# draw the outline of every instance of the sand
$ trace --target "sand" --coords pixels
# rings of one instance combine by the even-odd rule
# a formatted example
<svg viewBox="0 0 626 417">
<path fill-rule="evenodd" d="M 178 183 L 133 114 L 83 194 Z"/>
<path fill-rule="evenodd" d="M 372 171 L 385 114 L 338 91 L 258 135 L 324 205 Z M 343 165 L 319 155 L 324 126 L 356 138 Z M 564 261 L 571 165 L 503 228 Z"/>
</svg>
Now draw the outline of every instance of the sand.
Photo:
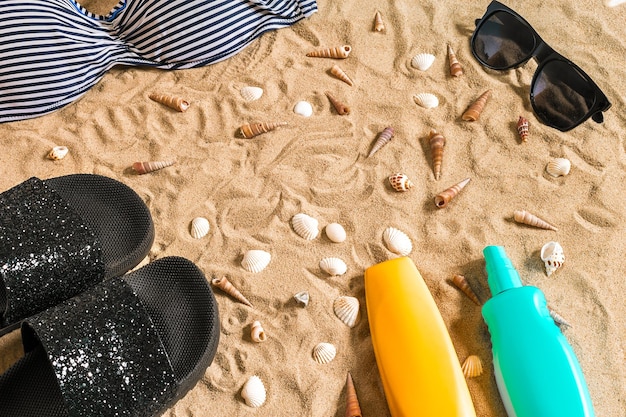
<svg viewBox="0 0 626 417">
<path fill-rule="evenodd" d="M 550 306 L 573 326 L 563 329 L 582 366 L 597 416 L 626 417 L 625 329 L 626 177 L 626 4 L 608 8 L 601 0 L 509 1 L 508 5 L 525 17 L 552 47 L 574 61 L 594 79 L 613 103 L 602 125 L 589 121 L 565 134 L 540 123 L 532 112 L 528 90 L 537 63 L 506 72 L 486 71 L 473 57 L 468 46 L 476 18 L 481 17 L 489 2 L 318 0 L 319 12 L 294 26 L 266 34 L 235 57 L 209 67 L 176 71 L 115 67 L 79 101 L 44 117 L 0 125 L 4 150 L 0 157 L 0 190 L 5 190 L 33 176 L 46 178 L 75 173 L 95 173 L 115 178 L 135 189 L 151 209 L 157 232 L 149 260 L 175 255 L 190 258 L 209 278 L 227 276 L 255 305 L 251 309 L 216 291 L 221 318 L 221 340 L 215 360 L 196 387 L 163 416 L 344 416 L 346 372 L 352 372 L 364 416 L 390 416 L 374 358 L 365 305 L 364 270 L 375 263 L 396 257 L 383 243 L 382 233 L 388 226 L 403 230 L 414 243 L 410 256 L 422 274 L 442 314 L 460 361 L 472 354 L 480 356 L 486 372 L 467 381 L 478 417 L 506 416 L 494 379 L 489 336 L 479 308 L 448 282 L 455 273 L 466 276 L 484 302 L 490 297 L 481 251 L 487 245 L 503 245 L 525 284 L 537 286 L 545 293 Z M 347 241 L 333 244 L 324 233 L 310 242 L 295 234 L 289 220 L 300 211 L 317 218 L 321 229 L 333 221 L 345 226 Z M 353 295 L 361 301 L 361 319 L 352 330 L 336 319 L 331 306 L 338 295 Z M 268 399 L 260 409 L 245 406 L 239 393 L 246 379 L 258 374 L 267 386 Z M 538 252 L 549 241 L 559 241 L 565 251 L 565 264 L 548 278 Z M 238 126 L 253 121 L 286 121 L 289 125 L 251 140 L 234 137 Z M 440 180 L 434 180 L 427 137 L 434 128 L 447 138 Z M 258 248 L 272 253 L 270 265 L 260 273 L 247 273 L 240 264 L 244 251 Z M 193 103 L 186 113 L 173 112 L 147 99 L 152 92 L 180 95 Z M 470 102 L 488 88 L 494 92 L 479 121 L 468 123 L 459 118 Z M 512 220 L 514 210 L 527 210 L 558 226 L 557 232 L 522 226 Z M 0 338 L 0 370 L 20 356 L 19 333 Z M 350 44 L 353 53 L 343 61 L 304 57 L 312 49 Z M 471 183 L 444 209 L 436 208 L 432 199 L 439 192 L 469 176 Z M 176 165 L 148 175 L 137 176 L 129 167 L 136 161 L 176 159 Z M 333 342 L 338 352 L 334 361 L 323 366 L 312 361 L 311 351 L 318 342 Z M 319 268 L 319 260 L 329 256 L 342 258 L 348 266 L 347 274 L 331 278 Z M 554 157 L 568 158 L 573 165 L 569 176 L 554 178 L 545 173 L 545 165 Z M 189 234 L 190 220 L 199 215 L 207 218 L 212 226 L 207 237 L 195 241 Z M 416 186 L 407 193 L 395 193 L 386 179 L 397 171 L 406 174 Z M 389 126 L 395 129 L 394 139 L 371 158 L 366 157 L 378 133 Z M 430 70 L 422 73 L 409 65 L 412 57 L 423 51 L 437 56 Z M 450 77 L 445 45 L 452 45 L 465 72 L 460 78 Z M 411 97 L 423 91 L 436 94 L 440 102 L 436 109 L 419 108 Z M 261 86 L 265 92 L 260 100 L 245 104 L 238 91 L 245 85 Z M 260 320 L 269 338 L 263 344 L 252 343 L 249 334 L 252 321 Z M 323 92 L 329 91 L 352 108 L 350 115 L 338 116 Z M 515 129 L 519 114 L 530 119 L 530 138 L 522 144 Z M 83 4 L 94 12 L 106 14 L 116 0 L 92 0 Z M 335 62 L 354 80 L 353 88 L 333 77 L 328 71 Z M 67 145 L 70 154 L 59 162 L 44 158 L 54 145 Z M 314 114 L 308 119 L 291 111 L 301 99 L 312 103 Z M 380 10 L 387 27 L 384 33 L 372 31 L 375 10 Z M 292 295 L 307 290 L 312 300 L 306 309 L 297 305 Z"/>
</svg>

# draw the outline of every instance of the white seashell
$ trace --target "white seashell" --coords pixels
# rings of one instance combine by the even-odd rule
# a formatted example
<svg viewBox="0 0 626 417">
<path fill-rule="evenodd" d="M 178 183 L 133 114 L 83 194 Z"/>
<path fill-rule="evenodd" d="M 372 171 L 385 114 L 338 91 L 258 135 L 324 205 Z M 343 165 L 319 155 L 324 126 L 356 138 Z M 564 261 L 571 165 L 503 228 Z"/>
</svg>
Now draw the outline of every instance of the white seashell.
<svg viewBox="0 0 626 417">
<path fill-rule="evenodd" d="M 428 70 L 432 65 L 434 63 L 435 57 L 434 55 L 427 53 L 419 53 L 413 57 L 411 61 L 411 65 L 415 68 L 419 70 L 424 71 Z"/>
<path fill-rule="evenodd" d="M 347 236 L 345 230 L 340 224 L 336 223 L 330 223 L 325 227 L 325 231 L 327 236 L 331 241 L 336 243 L 340 243 L 345 241 Z"/>
<path fill-rule="evenodd" d="M 320 268 L 327 273 L 332 276 L 342 275 L 345 274 L 347 270 L 347 266 L 344 261 L 338 258 L 334 257 L 328 257 L 321 260 L 319 264 Z"/>
<path fill-rule="evenodd" d="M 292 219 L 292 225 L 295 232 L 300 236 L 308 240 L 312 240 L 316 238 L 319 233 L 318 227 L 319 223 L 317 219 L 314 218 L 303 213 L 299 213 L 294 215 Z"/>
<path fill-rule="evenodd" d="M 254 321 L 251 327 L 251 339 L 255 342 L 259 343 L 264 341 L 268 338 L 267 337 L 261 324 L 260 321 Z"/>
<path fill-rule="evenodd" d="M 614 7 L 624 3 L 626 3 L 626 0 L 605 0 L 604 3 L 606 6 L 610 7 Z"/>
<path fill-rule="evenodd" d="M 305 117 L 309 117 L 313 114 L 313 110 L 312 106 L 309 102 L 305 101 L 299 101 L 294 107 L 293 111 L 295 113 Z"/>
<path fill-rule="evenodd" d="M 64 146 L 54 146 L 49 152 L 47 156 L 49 160 L 60 160 L 64 158 L 68 153 L 68 148 Z"/>
<path fill-rule="evenodd" d="M 313 350 L 313 357 L 315 361 L 321 364 L 325 364 L 331 362 L 335 358 L 336 354 L 336 350 L 335 346 L 330 343 L 322 342 L 315 346 Z"/>
<path fill-rule="evenodd" d="M 564 176 L 569 174 L 571 167 L 571 163 L 568 159 L 564 158 L 555 158 L 548 163 L 546 167 L 546 172 L 554 177 Z"/>
<path fill-rule="evenodd" d="M 435 108 L 439 105 L 439 101 L 437 97 L 433 94 L 429 93 L 419 93 L 415 95 L 414 94 L 413 98 L 416 104 L 420 106 L 428 109 Z"/>
<path fill-rule="evenodd" d="M 407 256 L 412 250 L 412 243 L 409 237 L 403 232 L 393 227 L 389 227 L 384 231 L 383 236 L 384 241 L 387 247 L 390 251 L 403 256 Z"/>
<path fill-rule="evenodd" d="M 193 238 L 199 239 L 207 235 L 210 229 L 209 221 L 205 218 L 201 217 L 195 217 L 191 222 L 190 229 L 190 233 Z"/>
<path fill-rule="evenodd" d="M 354 327 L 359 317 L 360 304 L 358 299 L 354 297 L 348 296 L 341 296 L 336 298 L 333 304 L 333 309 L 336 316 L 344 323 L 351 328 Z"/>
<path fill-rule="evenodd" d="M 251 86 L 247 86 L 242 88 L 241 87 L 240 93 L 243 98 L 246 102 L 250 102 L 260 99 L 264 92 L 263 88 Z"/>
<path fill-rule="evenodd" d="M 300 304 L 305 307 L 307 306 L 310 300 L 310 296 L 308 292 L 307 291 L 303 291 L 294 295 L 294 299 Z"/>
<path fill-rule="evenodd" d="M 565 259 L 563 249 L 558 242 L 551 241 L 545 244 L 542 248 L 540 254 L 541 258 L 544 262 L 546 270 L 548 277 L 563 265 Z"/>
<path fill-rule="evenodd" d="M 260 272 L 267 267 L 271 259 L 271 254 L 265 251 L 261 250 L 250 250 L 245 253 L 243 258 L 241 264 L 244 269 L 249 272 L 256 273 Z"/>
<path fill-rule="evenodd" d="M 241 394 L 247 405 L 251 407 L 259 407 L 265 403 L 266 399 L 266 390 L 262 381 L 258 376 L 254 375 L 247 380 L 242 389 Z"/>
</svg>

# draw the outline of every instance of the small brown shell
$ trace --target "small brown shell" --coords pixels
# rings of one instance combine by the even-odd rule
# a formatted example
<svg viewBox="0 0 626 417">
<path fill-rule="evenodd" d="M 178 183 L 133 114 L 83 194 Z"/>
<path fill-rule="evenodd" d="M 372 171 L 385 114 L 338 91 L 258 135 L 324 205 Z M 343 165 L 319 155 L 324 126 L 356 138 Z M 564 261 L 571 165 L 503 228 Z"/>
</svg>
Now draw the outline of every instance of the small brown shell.
<svg viewBox="0 0 626 417">
<path fill-rule="evenodd" d="M 332 74 L 336 77 L 342 81 L 343 81 L 349 85 L 352 86 L 354 85 L 352 80 L 350 78 L 339 66 L 335 65 L 333 65 L 333 66 L 330 70 L 331 74 Z"/>
<path fill-rule="evenodd" d="M 394 129 L 390 127 L 386 127 L 378 136 L 369 154 L 368 153 L 368 158 L 375 154 L 379 150 L 389 142 L 390 142 L 394 135 Z"/>
<path fill-rule="evenodd" d="M 529 135 L 529 120 L 524 117 L 520 115 L 518 120 L 517 127 L 518 133 L 520 137 L 522 142 L 526 142 Z"/>
<path fill-rule="evenodd" d="M 435 130 L 431 130 L 429 134 L 429 141 L 431 152 L 433 166 L 433 170 L 436 181 L 440 178 L 441 172 L 441 168 L 443 156 L 443 152 L 446 141 L 445 137 L 439 133 Z"/>
<path fill-rule="evenodd" d="M 137 162 L 133 163 L 132 167 L 134 171 L 138 174 L 145 174 L 159 170 L 173 165 L 176 161 L 148 161 L 144 162 Z"/>
<path fill-rule="evenodd" d="M 240 302 L 252 308 L 252 305 L 241 292 L 234 287 L 225 276 L 221 278 L 216 278 L 212 279 L 211 283 Z"/>
<path fill-rule="evenodd" d="M 448 44 L 447 48 L 449 60 L 450 72 L 452 76 L 457 77 L 461 76 L 463 74 L 463 70 L 452 48 Z"/>
<path fill-rule="evenodd" d="M 149 95 L 149 98 L 156 102 L 160 103 L 168 107 L 180 112 L 184 112 L 189 108 L 190 104 L 189 102 L 181 98 L 167 95 L 159 94 L 153 94 L 155 93 Z"/>
<path fill-rule="evenodd" d="M 240 127 L 239 132 L 242 137 L 248 139 L 273 130 L 277 129 L 278 127 L 287 125 L 287 122 L 263 122 L 257 123 L 245 124 Z"/>
<path fill-rule="evenodd" d="M 461 368 L 464 375 L 468 378 L 478 377 L 478 376 L 482 375 L 483 371 L 482 363 L 479 357 L 475 355 L 469 355 L 463 363 Z"/>
<path fill-rule="evenodd" d="M 457 287 L 470 299 L 477 305 L 480 306 L 481 304 L 480 300 L 469 284 L 469 283 L 463 275 L 455 274 L 452 279 L 453 284 Z"/>
<path fill-rule="evenodd" d="M 467 178 L 462 181 L 445 190 L 438 194 L 435 198 L 435 204 L 438 208 L 442 208 L 446 207 L 449 202 L 469 183 L 470 179 L 471 178 Z"/>
<path fill-rule="evenodd" d="M 345 417 L 362 417 L 362 412 L 360 407 L 353 380 L 349 371 L 347 375 L 346 388 L 346 408 Z"/>
<path fill-rule="evenodd" d="M 47 158 L 51 160 L 60 160 L 64 158 L 68 153 L 69 151 L 67 147 L 63 146 L 56 146 L 51 149 L 47 155 Z"/>
<path fill-rule="evenodd" d="M 328 98 L 331 103 L 334 107 L 339 115 L 348 115 L 350 112 L 350 108 L 335 98 L 330 92 L 326 91 L 325 94 Z"/>
<path fill-rule="evenodd" d="M 492 93 L 491 90 L 487 90 L 477 99 L 469 106 L 467 110 L 463 113 L 462 118 L 465 121 L 474 121 L 478 120 L 483 110 L 485 105 L 491 96 Z"/>
<path fill-rule="evenodd" d="M 374 19 L 374 31 L 379 32 L 381 32 L 385 30 L 385 25 L 380 12 L 376 11 Z"/>
<path fill-rule="evenodd" d="M 391 185 L 396 191 L 400 192 L 404 192 L 409 190 L 414 187 L 413 182 L 409 179 L 407 175 L 401 173 L 397 173 L 390 176 L 389 181 Z"/>
<path fill-rule="evenodd" d="M 340 59 L 344 59 L 348 57 L 352 49 L 350 45 L 342 45 L 344 46 L 330 48 L 326 48 L 310 52 L 305 55 L 308 57 L 334 58 Z"/>
<path fill-rule="evenodd" d="M 554 226 L 534 215 L 524 210 L 515 210 L 514 213 L 514 220 L 518 223 L 520 223 L 543 229 L 557 231 L 557 228 Z"/>
</svg>

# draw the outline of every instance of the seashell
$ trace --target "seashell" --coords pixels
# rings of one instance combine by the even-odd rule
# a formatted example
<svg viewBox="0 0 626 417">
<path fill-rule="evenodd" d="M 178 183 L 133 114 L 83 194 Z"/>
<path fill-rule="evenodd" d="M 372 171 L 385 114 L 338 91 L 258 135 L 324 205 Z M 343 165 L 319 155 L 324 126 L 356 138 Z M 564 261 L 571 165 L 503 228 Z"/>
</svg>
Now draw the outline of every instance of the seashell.
<svg viewBox="0 0 626 417">
<path fill-rule="evenodd" d="M 436 196 L 434 200 L 435 204 L 438 208 L 442 208 L 446 207 L 449 202 L 469 183 L 470 179 L 471 178 L 467 178 L 462 181 L 443 191 Z"/>
<path fill-rule="evenodd" d="M 308 292 L 304 291 L 303 291 L 294 295 L 294 299 L 300 304 L 305 307 L 307 306 L 310 300 L 310 296 Z"/>
<path fill-rule="evenodd" d="M 452 279 L 453 284 L 458 287 L 461 291 L 477 305 L 480 307 L 481 303 L 478 297 L 469 284 L 466 278 L 462 275 L 455 274 Z"/>
<path fill-rule="evenodd" d="M 261 324 L 260 321 L 254 321 L 251 327 L 251 339 L 255 342 L 259 343 L 264 342 L 267 338 L 267 337 Z"/>
<path fill-rule="evenodd" d="M 339 101 L 333 96 L 332 96 L 330 92 L 326 91 L 325 94 L 336 110 L 339 115 L 348 115 L 350 112 L 350 108 Z"/>
<path fill-rule="evenodd" d="M 273 130 L 277 129 L 278 127 L 287 125 L 287 122 L 264 122 L 260 123 L 255 123 L 242 125 L 239 130 L 240 135 L 244 138 L 248 139 Z"/>
<path fill-rule="evenodd" d="M 348 85 L 353 86 L 353 81 L 348 76 L 339 66 L 335 65 L 334 64 L 330 71 L 334 76 L 348 84 Z"/>
<path fill-rule="evenodd" d="M 518 120 L 517 127 L 518 133 L 520 137 L 522 142 L 526 142 L 529 135 L 529 120 L 524 117 L 520 115 Z"/>
<path fill-rule="evenodd" d="M 548 307 L 549 314 L 557 325 L 560 326 L 572 327 L 570 323 L 565 320 L 562 316 L 552 309 Z"/>
<path fill-rule="evenodd" d="M 241 394 L 247 405 L 251 407 L 259 407 L 265 403 L 266 399 L 266 390 L 264 385 L 261 379 L 258 376 L 254 375 L 247 380 L 242 389 Z"/>
<path fill-rule="evenodd" d="M 347 236 L 344 228 L 340 224 L 336 223 L 329 223 L 325 228 L 326 235 L 331 241 L 336 243 L 340 243 L 345 241 Z"/>
<path fill-rule="evenodd" d="M 483 110 L 486 103 L 490 98 L 492 93 L 491 90 L 487 90 L 477 99 L 469 106 L 467 110 L 463 113 L 462 118 L 465 121 L 476 121 L 480 116 Z"/>
<path fill-rule="evenodd" d="M 413 57 L 411 61 L 411 65 L 415 68 L 422 71 L 426 71 L 431 67 L 434 62 L 435 56 L 429 53 L 419 53 Z"/>
<path fill-rule="evenodd" d="M 549 276 L 553 273 L 559 268 L 563 265 L 565 259 L 563 249 L 558 242 L 551 241 L 545 244 L 542 248 L 540 252 L 540 256 L 545 265 L 547 276 Z"/>
<path fill-rule="evenodd" d="M 525 224 L 539 228 L 550 230 L 557 231 L 557 228 L 536 216 L 524 210 L 515 210 L 514 213 L 514 220 L 519 223 Z"/>
<path fill-rule="evenodd" d="M 191 222 L 190 229 L 190 233 L 193 238 L 199 239 L 207 235 L 210 229 L 209 221 L 205 218 L 201 217 L 195 217 Z"/>
<path fill-rule="evenodd" d="M 319 264 L 320 268 L 325 272 L 332 276 L 342 275 L 347 272 L 347 266 L 344 261 L 339 258 L 333 257 L 328 257 L 322 259 Z"/>
<path fill-rule="evenodd" d="M 463 373 L 467 378 L 471 378 L 476 377 L 482 375 L 483 371 L 482 363 L 479 357 L 475 355 L 471 355 L 466 358 L 461 368 Z"/>
<path fill-rule="evenodd" d="M 252 308 L 252 305 L 241 292 L 234 287 L 225 276 L 221 278 L 216 278 L 212 279 L 211 283 L 240 302 Z"/>
<path fill-rule="evenodd" d="M 385 30 L 385 25 L 380 12 L 376 11 L 374 19 L 374 31 L 380 32 Z"/>
<path fill-rule="evenodd" d="M 292 217 L 292 226 L 294 230 L 298 235 L 307 240 L 313 240 L 318 236 L 319 232 L 318 227 L 319 223 L 318 220 L 306 214 L 302 213 L 298 213 Z"/>
<path fill-rule="evenodd" d="M 186 111 L 189 107 L 190 103 L 182 98 L 159 94 L 153 94 L 155 93 L 149 95 L 149 98 L 156 102 L 160 103 L 164 105 L 180 112 Z"/>
<path fill-rule="evenodd" d="M 349 371 L 347 375 L 346 388 L 346 408 L 345 417 L 362 417 L 362 414 L 353 381 L 353 380 Z"/>
<path fill-rule="evenodd" d="M 133 163 L 132 167 L 134 171 L 138 174 L 145 174 L 159 170 L 173 165 L 176 161 L 171 160 L 169 161 L 157 161 L 137 162 Z"/>
<path fill-rule="evenodd" d="M 350 328 L 354 327 L 359 317 L 359 312 L 360 304 L 358 299 L 354 297 L 346 296 L 341 296 L 336 298 L 333 304 L 333 309 L 336 316 L 345 324 Z"/>
<path fill-rule="evenodd" d="M 462 67 L 457 59 L 455 54 L 452 48 L 448 44 L 447 49 L 449 61 L 450 72 L 452 76 L 457 77 L 461 76 L 463 74 L 463 70 Z"/>
<path fill-rule="evenodd" d="M 412 243 L 409 237 L 403 232 L 398 229 L 392 227 L 388 227 L 383 233 L 383 239 L 387 247 L 390 251 L 403 256 L 407 256 L 412 250 Z"/>
<path fill-rule="evenodd" d="M 343 45 L 343 46 L 331 48 L 326 48 L 310 52 L 305 55 L 308 57 L 314 57 L 331 58 L 344 59 L 348 57 L 352 49 L 350 45 Z"/>
<path fill-rule="evenodd" d="M 621 4 L 626 3 L 626 0 L 604 0 L 604 4 L 609 7 L 615 7 Z"/>
<path fill-rule="evenodd" d="M 47 158 L 51 160 L 60 160 L 64 158 L 68 153 L 69 151 L 67 147 L 63 146 L 56 146 L 51 149 L 47 155 Z"/>
<path fill-rule="evenodd" d="M 271 258 L 271 254 L 265 251 L 261 250 L 248 250 L 244 255 L 241 264 L 244 269 L 249 272 L 256 273 L 260 272 L 266 268 L 270 262 Z"/>
<path fill-rule="evenodd" d="M 263 88 L 252 86 L 246 86 L 242 88 L 241 87 L 240 93 L 243 98 L 246 102 L 251 102 L 260 99 L 264 92 Z"/>
<path fill-rule="evenodd" d="M 336 354 L 336 350 L 335 346 L 330 343 L 322 342 L 315 346 L 312 354 L 315 361 L 321 364 L 326 364 L 330 362 L 335 358 Z"/>
<path fill-rule="evenodd" d="M 369 154 L 368 153 L 368 158 L 372 156 L 392 139 L 394 135 L 394 129 L 390 127 L 386 127 L 378 136 Z"/>
<path fill-rule="evenodd" d="M 313 114 L 313 110 L 312 106 L 309 102 L 305 101 L 299 101 L 294 107 L 293 112 L 294 110 L 294 113 L 298 114 L 304 117 L 309 117 Z"/>
<path fill-rule="evenodd" d="M 437 97 L 433 94 L 429 93 L 419 93 L 413 96 L 414 102 L 420 106 L 427 109 L 435 108 L 439 105 L 439 101 Z"/>
<path fill-rule="evenodd" d="M 400 192 L 404 192 L 409 190 L 415 186 L 406 175 L 401 173 L 397 173 L 389 177 L 389 181 L 391 185 L 396 191 Z"/>
<path fill-rule="evenodd" d="M 571 167 L 571 163 L 568 159 L 564 158 L 555 158 L 547 164 L 546 169 L 548 174 L 554 177 L 564 176 L 569 174 Z"/>
<path fill-rule="evenodd" d="M 439 180 L 441 173 L 441 168 L 443 156 L 443 152 L 446 140 L 442 135 L 435 130 L 431 130 L 429 133 L 429 141 L 433 166 L 433 170 L 434 174 L 436 180 Z"/>
</svg>

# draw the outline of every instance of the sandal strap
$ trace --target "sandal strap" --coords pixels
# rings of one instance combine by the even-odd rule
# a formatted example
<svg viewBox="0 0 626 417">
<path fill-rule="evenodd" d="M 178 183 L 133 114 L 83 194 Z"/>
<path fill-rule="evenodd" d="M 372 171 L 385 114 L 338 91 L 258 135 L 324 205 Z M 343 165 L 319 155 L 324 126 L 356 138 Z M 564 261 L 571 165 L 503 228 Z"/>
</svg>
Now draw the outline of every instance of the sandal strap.
<svg viewBox="0 0 626 417">
<path fill-rule="evenodd" d="M 0 194 L 0 285 L 4 284 L 5 289 L 6 305 L 3 313 L 0 305 L 0 327 L 11 324 L 71 297 L 103 279 L 105 270 L 102 254 L 101 244 L 76 212 L 68 206 L 61 196 L 40 179 L 34 177 Z"/>
<path fill-rule="evenodd" d="M 22 331 L 25 352 L 30 351 L 40 344 L 44 347 L 57 379 L 69 413 L 69 417 L 152 416 L 177 396 L 177 382 L 167 354 L 149 315 L 128 283 L 121 278 L 108 279 L 83 293 L 23 322 Z"/>
</svg>

